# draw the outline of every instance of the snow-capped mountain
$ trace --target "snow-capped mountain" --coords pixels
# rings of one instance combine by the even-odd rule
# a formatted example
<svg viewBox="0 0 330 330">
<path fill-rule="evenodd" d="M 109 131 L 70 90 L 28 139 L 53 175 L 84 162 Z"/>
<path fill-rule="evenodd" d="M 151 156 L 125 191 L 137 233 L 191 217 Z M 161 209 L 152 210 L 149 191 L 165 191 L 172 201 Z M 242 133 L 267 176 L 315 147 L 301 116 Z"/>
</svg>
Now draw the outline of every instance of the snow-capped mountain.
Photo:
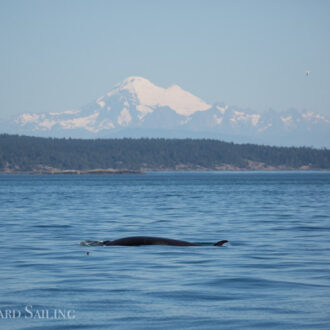
<svg viewBox="0 0 330 330">
<path fill-rule="evenodd" d="M 61 112 L 39 113 L 23 113 L 13 121 L 5 123 L 2 128 L 1 132 L 41 136 L 90 138 L 105 137 L 165 137 L 218 138 L 229 141 L 259 143 L 278 145 L 303 145 L 321 147 L 330 147 L 330 120 L 324 116 L 310 112 L 302 113 L 292 109 L 283 113 L 278 113 L 271 110 L 262 114 L 257 113 L 250 110 L 243 110 L 223 104 L 210 105 L 199 98 L 176 85 L 164 88 L 155 85 L 145 78 L 139 77 L 130 77 L 93 102 L 79 109 L 69 110 Z"/>
</svg>

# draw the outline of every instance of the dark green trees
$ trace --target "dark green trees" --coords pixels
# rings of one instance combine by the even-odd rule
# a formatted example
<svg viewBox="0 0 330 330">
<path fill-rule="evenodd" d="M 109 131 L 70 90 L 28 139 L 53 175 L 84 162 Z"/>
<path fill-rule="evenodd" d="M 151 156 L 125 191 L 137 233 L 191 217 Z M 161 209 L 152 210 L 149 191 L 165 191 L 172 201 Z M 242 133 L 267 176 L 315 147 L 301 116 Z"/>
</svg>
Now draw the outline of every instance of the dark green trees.
<svg viewBox="0 0 330 330">
<path fill-rule="evenodd" d="M 145 169 L 153 170 L 218 169 L 224 168 L 245 169 L 263 169 L 267 168 L 294 169 L 304 168 L 313 169 L 330 169 L 330 150 L 324 149 L 320 150 L 306 147 L 274 147 L 250 144 L 235 144 L 216 140 L 202 139 L 197 140 L 189 139 L 132 139 L 128 138 L 120 139 L 101 139 L 95 140 L 43 138 L 0 134 L 0 171 L 8 170 L 29 171 L 39 168 L 51 167 L 63 170 L 67 169 L 86 170 L 99 168 L 106 169 L 106 168 L 136 170 Z"/>
</svg>

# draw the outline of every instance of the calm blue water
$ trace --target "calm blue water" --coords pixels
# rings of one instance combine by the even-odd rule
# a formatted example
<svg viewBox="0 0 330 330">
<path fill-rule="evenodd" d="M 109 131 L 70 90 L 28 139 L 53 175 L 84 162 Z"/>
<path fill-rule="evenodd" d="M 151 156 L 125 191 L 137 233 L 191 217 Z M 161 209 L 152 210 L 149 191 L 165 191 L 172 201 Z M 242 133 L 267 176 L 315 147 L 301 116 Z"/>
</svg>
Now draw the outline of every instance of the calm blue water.
<svg viewBox="0 0 330 330">
<path fill-rule="evenodd" d="M 0 329 L 94 329 L 98 328 L 127 329 L 330 329 L 330 172 L 213 173 L 149 173 L 145 175 L 83 176 L 42 176 L 0 175 Z M 133 235 L 153 235 L 198 242 L 214 242 L 226 238 L 231 242 L 225 247 L 202 246 L 196 247 L 147 246 L 143 247 L 87 247 L 78 245 L 79 241 L 113 239 Z"/>
</svg>

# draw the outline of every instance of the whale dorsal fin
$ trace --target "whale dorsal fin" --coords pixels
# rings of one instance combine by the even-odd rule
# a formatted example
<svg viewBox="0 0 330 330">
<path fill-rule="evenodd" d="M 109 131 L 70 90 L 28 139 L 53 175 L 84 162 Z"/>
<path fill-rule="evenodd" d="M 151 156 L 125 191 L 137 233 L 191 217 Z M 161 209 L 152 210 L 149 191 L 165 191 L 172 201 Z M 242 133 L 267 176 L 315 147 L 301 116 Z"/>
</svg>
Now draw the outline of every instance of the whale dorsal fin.
<svg viewBox="0 0 330 330">
<path fill-rule="evenodd" d="M 218 241 L 218 242 L 213 245 L 215 246 L 221 246 L 229 241 L 225 240 L 220 240 L 222 241 Z"/>
</svg>

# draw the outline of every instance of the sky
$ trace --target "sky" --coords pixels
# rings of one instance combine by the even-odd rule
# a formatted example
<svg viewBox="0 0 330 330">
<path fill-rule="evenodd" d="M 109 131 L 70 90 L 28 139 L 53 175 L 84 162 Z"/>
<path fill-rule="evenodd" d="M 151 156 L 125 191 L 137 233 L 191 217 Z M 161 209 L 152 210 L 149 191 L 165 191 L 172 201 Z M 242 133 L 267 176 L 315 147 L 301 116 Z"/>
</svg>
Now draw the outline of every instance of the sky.
<svg viewBox="0 0 330 330">
<path fill-rule="evenodd" d="M 282 111 L 292 108 L 311 111 L 330 116 L 330 1 L 324 0 L 188 0 L 92 0 L 0 0 L 0 121 L 24 112 L 52 112 L 78 108 L 103 95 L 128 76 L 141 76 L 162 87 L 177 84 L 211 104 L 217 102 L 261 112 L 271 109 Z M 308 69 L 311 75 L 304 75 Z"/>
</svg>

